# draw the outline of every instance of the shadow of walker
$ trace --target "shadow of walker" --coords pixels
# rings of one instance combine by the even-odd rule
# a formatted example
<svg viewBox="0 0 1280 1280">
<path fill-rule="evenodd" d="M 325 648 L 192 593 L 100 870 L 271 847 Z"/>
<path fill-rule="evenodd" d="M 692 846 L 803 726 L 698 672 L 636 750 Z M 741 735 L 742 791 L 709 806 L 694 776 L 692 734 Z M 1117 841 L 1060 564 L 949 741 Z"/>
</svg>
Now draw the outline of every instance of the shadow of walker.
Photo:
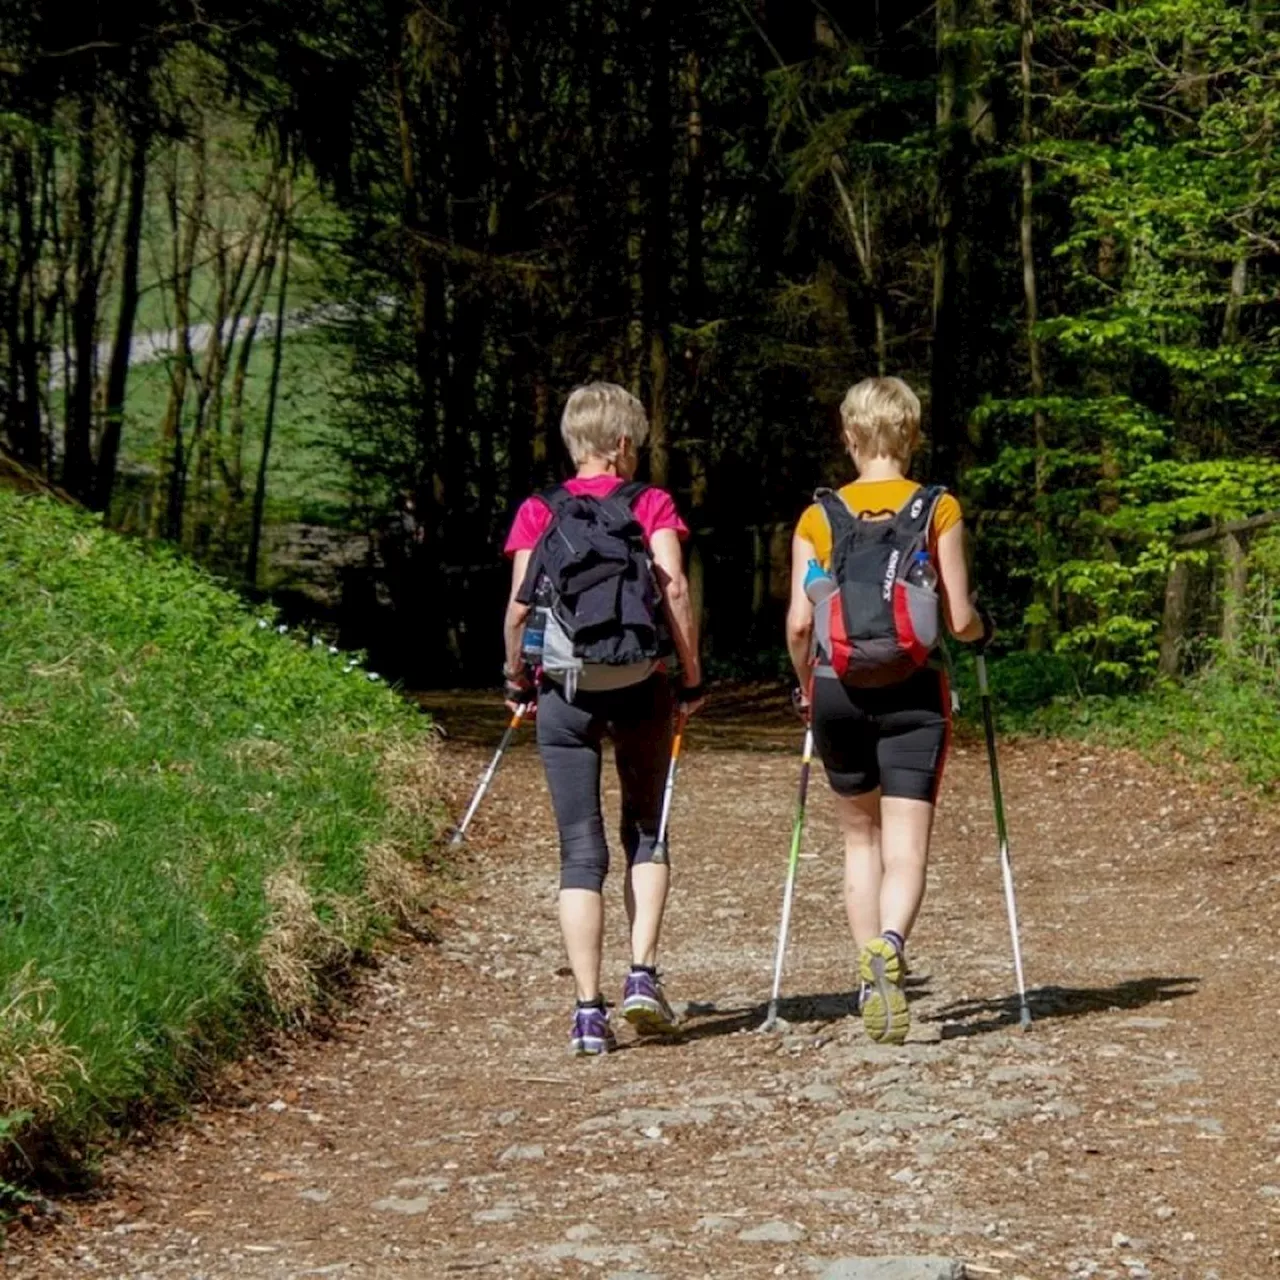
<svg viewBox="0 0 1280 1280">
<path fill-rule="evenodd" d="M 1194 976 L 1166 977 L 1150 976 L 1121 982 L 1111 986 L 1081 988 L 1046 986 L 1027 992 L 1033 1022 L 1079 1017 L 1118 1010 L 1132 1010 L 1196 994 L 1202 979 Z M 943 1007 L 922 1018 L 923 1022 L 942 1023 L 942 1037 L 946 1039 L 986 1034 L 1019 1024 L 1019 1001 L 1015 993 L 998 999 L 957 1001 Z"/>
<path fill-rule="evenodd" d="M 728 1008 L 712 1003 L 690 1002 L 686 1011 L 687 1020 L 680 1037 L 685 1042 L 759 1030 L 768 1015 L 769 1003 L 765 1002 Z M 812 1028 L 821 1024 L 830 1024 L 858 1016 L 856 989 L 843 991 L 783 996 L 778 1003 L 777 1014 L 780 1022 L 789 1026 Z M 904 985 L 913 998 L 927 994 L 930 980 L 928 976 L 907 976 Z"/>
</svg>

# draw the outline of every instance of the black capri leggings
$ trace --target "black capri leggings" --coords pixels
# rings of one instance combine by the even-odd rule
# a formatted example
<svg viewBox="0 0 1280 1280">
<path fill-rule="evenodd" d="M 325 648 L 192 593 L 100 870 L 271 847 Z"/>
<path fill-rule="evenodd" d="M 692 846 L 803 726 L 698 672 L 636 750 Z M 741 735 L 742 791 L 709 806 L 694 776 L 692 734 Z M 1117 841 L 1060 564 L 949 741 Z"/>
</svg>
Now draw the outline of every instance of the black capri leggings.
<svg viewBox="0 0 1280 1280">
<path fill-rule="evenodd" d="M 561 888 L 601 891 L 609 867 L 609 852 L 604 830 L 600 787 L 603 738 L 607 735 L 613 739 L 622 797 L 621 836 L 628 866 L 652 861 L 673 732 L 673 695 L 666 675 L 655 674 L 641 683 L 616 690 L 593 692 L 578 690 L 573 703 L 566 700 L 559 685 L 545 681 L 538 698 L 537 738 L 559 831 L 561 851 Z"/>
</svg>

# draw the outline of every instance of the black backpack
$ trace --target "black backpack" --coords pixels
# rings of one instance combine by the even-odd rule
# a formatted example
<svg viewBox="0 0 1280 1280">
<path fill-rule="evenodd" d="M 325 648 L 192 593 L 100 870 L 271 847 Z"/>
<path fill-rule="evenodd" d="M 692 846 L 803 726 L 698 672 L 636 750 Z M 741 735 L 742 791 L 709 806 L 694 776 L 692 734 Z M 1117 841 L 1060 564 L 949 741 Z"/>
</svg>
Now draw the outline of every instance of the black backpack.
<svg viewBox="0 0 1280 1280">
<path fill-rule="evenodd" d="M 628 481 L 604 498 L 573 494 L 563 485 L 536 496 L 551 510 L 552 519 L 535 548 L 516 600 L 543 612 L 533 625 L 546 624 L 540 663 L 547 672 L 564 675 L 576 688 L 577 674 L 587 665 L 618 667 L 654 661 L 667 652 L 667 637 L 662 618 L 661 598 L 644 532 L 634 513 L 634 503 L 650 486 Z"/>
<path fill-rule="evenodd" d="M 828 670 L 853 687 L 879 687 L 903 681 L 927 662 L 939 639 L 939 601 L 937 591 L 906 581 L 915 553 L 926 549 L 934 510 L 946 490 L 941 486 L 921 487 L 892 518 L 872 519 L 856 515 L 838 494 L 826 488 L 814 496 L 825 512 L 832 534 L 831 574 L 837 590 L 815 606 L 815 632 L 819 671 Z"/>
</svg>

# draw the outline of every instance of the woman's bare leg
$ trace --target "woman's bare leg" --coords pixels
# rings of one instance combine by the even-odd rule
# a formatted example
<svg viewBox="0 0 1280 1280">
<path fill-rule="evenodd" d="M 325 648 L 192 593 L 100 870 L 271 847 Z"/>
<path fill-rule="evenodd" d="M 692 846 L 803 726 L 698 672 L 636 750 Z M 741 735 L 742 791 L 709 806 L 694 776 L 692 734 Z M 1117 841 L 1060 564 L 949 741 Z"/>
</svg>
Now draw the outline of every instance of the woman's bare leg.
<svg viewBox="0 0 1280 1280">
<path fill-rule="evenodd" d="M 670 869 L 668 865 L 648 862 L 627 867 L 624 893 L 631 935 L 631 960 L 633 965 L 656 966 L 658 944 L 670 883 Z"/>
<path fill-rule="evenodd" d="M 930 802 L 897 797 L 883 797 L 880 802 L 881 825 L 880 836 L 881 879 L 879 889 L 879 932 L 893 931 L 905 940 L 911 931 L 925 895 L 927 864 L 934 808 Z"/>
<path fill-rule="evenodd" d="M 559 916 L 565 946 L 579 1001 L 594 1001 L 602 995 L 600 983 L 604 921 L 603 894 L 589 890 L 568 888 L 559 892 Z"/>
<path fill-rule="evenodd" d="M 881 800 L 879 789 L 854 797 L 834 797 L 845 844 L 845 903 L 850 928 L 859 950 L 881 931 L 882 866 Z"/>
</svg>

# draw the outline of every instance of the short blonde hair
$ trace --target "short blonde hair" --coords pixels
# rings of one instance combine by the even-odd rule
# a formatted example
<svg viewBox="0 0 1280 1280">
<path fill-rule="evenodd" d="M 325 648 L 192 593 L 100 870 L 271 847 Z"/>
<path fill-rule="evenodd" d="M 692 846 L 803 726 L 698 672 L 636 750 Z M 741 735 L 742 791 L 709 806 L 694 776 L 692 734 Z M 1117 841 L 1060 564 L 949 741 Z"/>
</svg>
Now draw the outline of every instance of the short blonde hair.
<svg viewBox="0 0 1280 1280">
<path fill-rule="evenodd" d="M 841 417 L 846 438 L 865 457 L 889 456 L 905 468 L 919 444 L 921 407 L 918 397 L 904 381 L 896 377 L 870 377 L 849 388 L 841 406 Z"/>
<path fill-rule="evenodd" d="M 561 418 L 561 436 L 575 464 L 579 465 L 593 457 L 610 462 L 616 460 L 620 439 L 630 440 L 637 452 L 646 441 L 649 428 L 646 413 L 640 401 L 623 387 L 609 382 L 593 382 L 574 388 L 568 399 Z"/>
</svg>

